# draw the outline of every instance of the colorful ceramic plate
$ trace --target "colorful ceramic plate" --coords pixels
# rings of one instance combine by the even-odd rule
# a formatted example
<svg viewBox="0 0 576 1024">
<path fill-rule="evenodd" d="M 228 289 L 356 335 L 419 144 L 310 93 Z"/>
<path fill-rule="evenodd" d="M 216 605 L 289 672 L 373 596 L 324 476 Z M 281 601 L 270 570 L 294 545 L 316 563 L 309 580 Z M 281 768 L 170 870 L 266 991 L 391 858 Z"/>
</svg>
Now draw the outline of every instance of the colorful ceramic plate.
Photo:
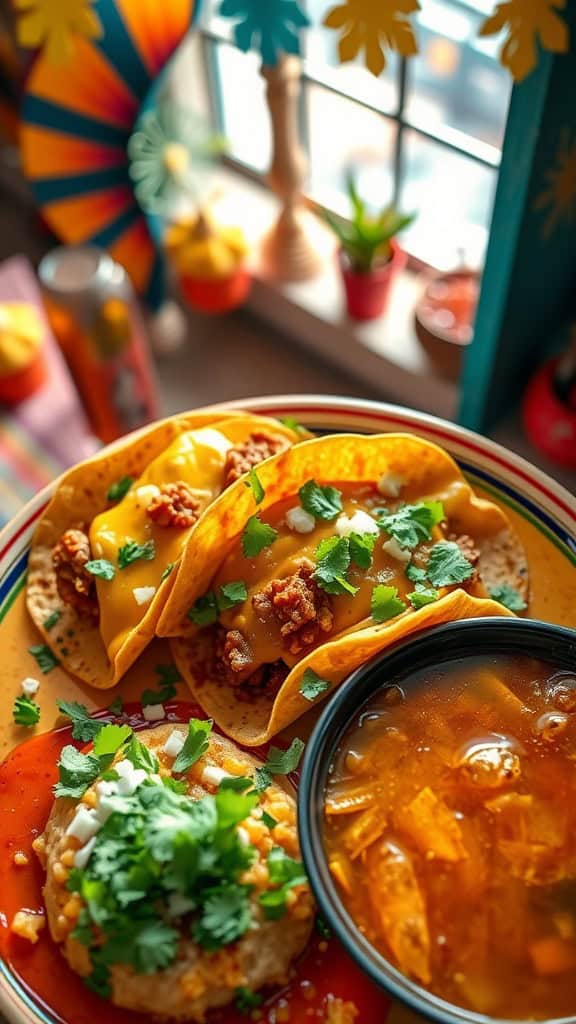
<svg viewBox="0 0 576 1024">
<path fill-rule="evenodd" d="M 316 432 L 353 431 L 367 433 L 402 431 L 415 433 L 442 446 L 455 457 L 475 489 L 504 506 L 525 546 L 530 566 L 531 586 L 530 615 L 576 628 L 576 499 L 555 482 L 517 456 L 490 441 L 454 425 L 423 414 L 388 405 L 350 399 L 310 396 L 290 396 L 229 403 L 222 407 L 247 408 L 275 416 L 291 416 Z M 23 677 L 38 674 L 37 666 L 27 649 L 39 641 L 26 613 L 24 601 L 25 572 L 32 532 L 50 496 L 50 487 L 38 494 L 0 535 L 0 610 L 3 699 L 0 715 L 0 761 L 23 739 L 22 730 L 12 724 L 11 707 Z M 156 640 L 115 690 L 94 693 L 56 667 L 44 680 L 37 699 L 42 709 L 41 730 L 52 729 L 56 718 L 55 696 L 79 700 L 90 708 L 107 707 L 119 692 L 124 700 L 137 699 L 145 685 L 154 684 L 154 667 L 170 660 L 167 644 Z M 63 1019 L 35 998 L 7 962 L 0 957 L 0 1008 L 8 1022 L 56 1024 Z M 389 1022 L 405 1019 L 406 1011 L 393 1007 L 388 1017 Z M 362 1014 L 356 1024 L 369 1024 Z M 189 700 L 187 692 L 181 689 L 180 698 Z M 302 719 L 297 730 L 303 735 Z M 66 1024 L 84 1024 L 77 1019 Z"/>
</svg>

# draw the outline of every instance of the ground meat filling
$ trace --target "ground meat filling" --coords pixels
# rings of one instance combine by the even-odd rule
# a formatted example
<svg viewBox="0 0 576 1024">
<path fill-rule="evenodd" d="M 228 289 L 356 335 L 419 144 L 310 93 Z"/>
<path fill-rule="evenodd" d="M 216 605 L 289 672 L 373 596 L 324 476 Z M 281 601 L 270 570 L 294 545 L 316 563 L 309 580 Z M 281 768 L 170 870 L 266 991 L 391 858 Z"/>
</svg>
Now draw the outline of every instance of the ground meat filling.
<svg viewBox="0 0 576 1024">
<path fill-rule="evenodd" d="M 333 627 L 334 617 L 330 597 L 317 584 L 313 577 L 314 568 L 306 565 L 299 568 L 297 572 L 287 578 L 274 580 L 252 598 L 253 607 L 259 619 L 264 622 L 274 619 L 280 624 L 280 632 L 284 647 L 293 655 L 299 654 L 306 648 L 318 642 L 322 635 L 330 633 Z"/>
<path fill-rule="evenodd" d="M 182 481 L 161 485 L 159 494 L 153 498 L 146 511 L 147 516 L 158 526 L 179 529 L 185 529 L 194 525 L 199 517 L 202 503 L 192 492 L 186 483 Z"/>
<path fill-rule="evenodd" d="M 246 441 L 228 450 L 224 468 L 224 487 L 228 486 L 261 462 L 287 448 L 290 443 L 288 439 L 270 434 L 264 431 L 251 433 Z"/>
<path fill-rule="evenodd" d="M 52 552 L 52 562 L 54 567 L 58 592 L 62 600 L 79 614 L 97 620 L 99 613 L 96 590 L 95 577 L 84 568 L 91 557 L 89 537 L 81 528 L 71 528 L 64 532 Z"/>
<path fill-rule="evenodd" d="M 476 566 L 480 557 L 480 552 L 476 547 L 473 538 L 466 534 L 462 535 L 450 534 L 448 540 L 455 542 L 457 544 L 465 558 L 469 561 L 471 565 Z"/>
<path fill-rule="evenodd" d="M 262 665 L 250 674 L 246 675 L 252 660 L 252 653 L 246 639 L 239 630 L 228 630 L 218 625 L 215 644 L 216 663 L 214 667 L 215 675 L 236 689 L 237 696 L 248 701 L 260 696 L 273 697 L 290 671 L 281 659 L 271 664 Z"/>
</svg>

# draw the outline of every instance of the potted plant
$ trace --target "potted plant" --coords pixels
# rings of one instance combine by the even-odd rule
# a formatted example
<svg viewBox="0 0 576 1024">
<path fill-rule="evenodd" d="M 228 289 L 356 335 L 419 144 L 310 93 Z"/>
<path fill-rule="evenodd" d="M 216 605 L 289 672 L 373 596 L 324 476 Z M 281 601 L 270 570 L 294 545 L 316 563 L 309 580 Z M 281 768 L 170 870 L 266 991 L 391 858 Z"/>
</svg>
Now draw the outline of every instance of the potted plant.
<svg viewBox="0 0 576 1024">
<path fill-rule="evenodd" d="M 326 213 L 326 219 L 340 242 L 340 260 L 349 315 L 358 320 L 369 320 L 381 316 L 386 307 L 392 282 L 405 261 L 405 254 L 395 240 L 395 236 L 413 221 L 415 214 L 401 215 L 392 205 L 388 205 L 375 215 L 369 214 L 364 201 L 359 196 L 353 176 L 349 174 L 347 180 L 347 190 L 353 213 L 351 221 Z"/>
</svg>

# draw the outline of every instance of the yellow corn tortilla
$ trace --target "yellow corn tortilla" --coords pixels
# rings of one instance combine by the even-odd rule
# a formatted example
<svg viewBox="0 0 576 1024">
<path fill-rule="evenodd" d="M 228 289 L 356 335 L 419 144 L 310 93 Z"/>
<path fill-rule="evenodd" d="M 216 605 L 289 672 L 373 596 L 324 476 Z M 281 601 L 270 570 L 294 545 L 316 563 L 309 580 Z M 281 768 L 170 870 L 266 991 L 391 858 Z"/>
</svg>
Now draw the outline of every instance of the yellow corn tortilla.
<svg viewBox="0 0 576 1024">
<path fill-rule="evenodd" d="M 148 524 L 142 504 L 134 495 L 138 487 L 180 480 L 185 465 L 189 485 L 207 505 L 221 493 L 225 441 L 229 445 L 243 441 L 253 432 L 263 430 L 294 443 L 301 435 L 274 420 L 244 413 L 218 411 L 186 414 L 159 423 L 80 464 L 64 475 L 38 525 L 32 543 L 28 569 L 27 608 L 44 641 L 66 669 L 86 683 L 103 690 L 114 686 L 151 640 L 162 608 L 175 580 L 175 569 L 162 580 L 162 572 L 171 564 L 177 564 L 184 546 L 204 517 L 206 508 L 195 526 L 182 530 Z M 52 549 L 66 530 L 78 525 L 89 530 L 93 560 L 100 557 L 115 562 L 118 548 L 129 538 L 142 544 L 151 533 L 157 546 L 154 561 L 140 560 L 117 572 L 113 580 L 95 579 L 101 619 L 97 624 L 78 613 L 59 597 L 52 560 Z M 127 475 L 136 479 L 130 492 L 118 503 L 110 503 L 106 496 L 111 485 Z M 157 589 L 149 603 L 137 605 L 133 589 L 150 585 Z M 55 611 L 60 614 L 57 622 L 48 630 L 44 624 Z"/>
<path fill-rule="evenodd" d="M 528 573 L 524 551 L 502 509 L 476 496 L 451 457 L 435 445 L 410 435 L 391 434 L 375 436 L 340 435 L 307 441 L 266 461 L 258 472 L 266 495 L 257 510 L 264 522 L 274 521 L 274 507 L 283 502 L 282 509 L 298 504 L 298 489 L 309 479 L 339 487 L 373 485 L 383 477 L 402 481 L 399 499 L 381 497 L 381 506 L 435 500 L 443 502 L 447 523 L 444 535 L 469 536 L 479 552 L 479 577 L 458 588 L 444 588 L 438 601 L 417 611 L 411 610 L 377 626 L 366 611 L 356 621 L 353 607 L 354 597 L 337 596 L 338 607 L 351 602 L 350 626 L 340 626 L 323 643 L 298 655 L 288 655 L 270 633 L 265 642 L 276 646 L 274 656 L 256 659 L 256 664 L 268 664 L 280 657 L 290 671 L 277 693 L 255 699 L 214 675 L 214 628 L 198 629 L 186 615 L 196 599 L 210 589 L 212 580 L 222 581 L 218 571 L 226 564 L 231 579 L 244 579 L 250 595 L 271 579 L 288 576 L 300 555 L 313 560 L 314 545 L 307 535 L 293 535 L 295 554 L 274 556 L 274 545 L 255 559 L 244 560 L 239 553 L 239 539 L 246 521 L 256 510 L 253 496 L 235 485 L 221 496 L 195 532 L 194 543 L 187 546 L 173 587 L 156 628 L 160 635 L 175 637 L 173 654 L 196 699 L 226 733 L 246 745 L 260 745 L 311 707 L 298 691 L 306 667 L 312 667 L 322 678 L 336 684 L 356 666 L 398 637 L 428 625 L 468 616 L 509 613 L 501 604 L 487 599 L 489 590 L 503 582 L 513 586 L 525 598 L 528 592 Z M 402 562 L 393 567 L 398 579 L 386 579 L 386 583 L 407 585 Z M 236 610 L 241 618 L 255 620 L 249 600 Z M 321 524 L 323 531 L 334 534 L 334 522 Z M 225 628 L 241 629 L 224 616 Z"/>
</svg>

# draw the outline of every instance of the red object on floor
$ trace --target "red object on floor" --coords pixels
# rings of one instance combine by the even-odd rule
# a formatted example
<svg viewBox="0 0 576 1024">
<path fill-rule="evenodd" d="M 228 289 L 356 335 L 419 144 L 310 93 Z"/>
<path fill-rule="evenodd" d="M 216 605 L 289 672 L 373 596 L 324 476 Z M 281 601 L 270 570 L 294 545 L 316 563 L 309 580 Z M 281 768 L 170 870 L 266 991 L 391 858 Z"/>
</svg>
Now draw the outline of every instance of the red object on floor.
<svg viewBox="0 0 576 1024">
<path fill-rule="evenodd" d="M 368 272 L 358 272 L 351 269 L 344 254 L 340 252 L 340 262 L 346 295 L 347 311 L 352 318 L 361 321 L 376 319 L 383 314 L 387 306 L 391 287 L 398 273 L 405 266 L 406 254 L 393 239 L 389 244 L 393 254 L 388 262 Z"/>
<path fill-rule="evenodd" d="M 252 283 L 252 276 L 245 267 L 241 267 L 231 275 L 225 278 L 202 279 L 183 274 L 179 278 L 181 290 L 184 297 L 193 309 L 206 313 L 213 314 L 225 313 L 238 307 L 244 303 L 250 291 Z"/>
<path fill-rule="evenodd" d="M 43 387 L 47 379 L 47 366 L 44 353 L 41 349 L 30 364 L 21 370 L 8 376 L 0 376 L 0 402 L 9 405 L 16 405 L 28 398 Z"/>
<path fill-rule="evenodd" d="M 526 391 L 522 408 L 523 421 L 527 436 L 534 446 L 558 464 L 576 470 L 576 413 L 558 398 L 554 388 L 554 372 L 559 360 L 555 358 L 545 363 L 532 379 Z"/>
</svg>

